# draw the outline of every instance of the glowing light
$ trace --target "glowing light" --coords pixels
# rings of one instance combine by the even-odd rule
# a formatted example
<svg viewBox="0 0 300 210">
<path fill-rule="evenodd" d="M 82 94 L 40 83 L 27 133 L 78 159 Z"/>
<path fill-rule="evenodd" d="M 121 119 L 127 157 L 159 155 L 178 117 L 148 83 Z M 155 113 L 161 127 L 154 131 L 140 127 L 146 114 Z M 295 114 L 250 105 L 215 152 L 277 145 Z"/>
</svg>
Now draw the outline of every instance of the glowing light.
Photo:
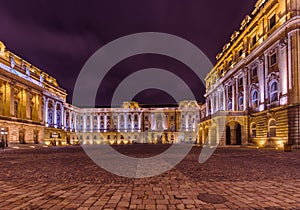
<svg viewBox="0 0 300 210">
<path fill-rule="evenodd" d="M 262 147 L 266 144 L 266 140 L 260 140 L 259 142 L 259 146 Z"/>
</svg>

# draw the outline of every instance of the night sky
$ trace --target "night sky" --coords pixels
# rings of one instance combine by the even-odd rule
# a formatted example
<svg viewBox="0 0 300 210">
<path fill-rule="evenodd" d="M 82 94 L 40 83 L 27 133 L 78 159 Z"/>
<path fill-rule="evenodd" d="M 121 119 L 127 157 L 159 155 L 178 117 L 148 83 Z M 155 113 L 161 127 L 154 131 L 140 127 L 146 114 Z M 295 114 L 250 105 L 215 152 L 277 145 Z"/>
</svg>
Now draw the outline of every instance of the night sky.
<svg viewBox="0 0 300 210">
<path fill-rule="evenodd" d="M 33 0 L 0 0 L 0 38 L 5 44 L 9 50 L 56 78 L 61 87 L 67 90 L 68 96 L 67 101 L 72 102 L 72 91 L 77 77 L 84 64 L 91 55 L 103 45 L 125 35 L 142 32 L 160 32 L 169 33 L 183 38 L 191 42 L 204 52 L 214 65 L 216 54 L 220 52 L 224 44 L 229 42 L 231 34 L 239 28 L 241 22 L 247 14 L 251 13 L 257 0 L 229 0 L 225 1 L 217 0 L 202 1 L 198 0 L 158 0 L 146 1 L 136 0 L 110 1 L 90 0 L 86 1 L 72 0 L 45 0 L 41 1 Z M 106 76 L 99 89 L 97 99 L 97 106 L 106 106 L 110 104 L 112 94 L 119 83 L 128 75 L 143 68 L 159 68 L 168 70 L 178 75 L 190 86 L 198 101 L 203 101 L 204 86 L 188 67 L 174 59 L 165 56 L 148 54 L 130 57 L 117 64 Z M 174 103 L 172 97 L 167 94 L 157 90 L 148 90 L 138 94 L 134 99 L 144 104 L 161 104 Z"/>
</svg>

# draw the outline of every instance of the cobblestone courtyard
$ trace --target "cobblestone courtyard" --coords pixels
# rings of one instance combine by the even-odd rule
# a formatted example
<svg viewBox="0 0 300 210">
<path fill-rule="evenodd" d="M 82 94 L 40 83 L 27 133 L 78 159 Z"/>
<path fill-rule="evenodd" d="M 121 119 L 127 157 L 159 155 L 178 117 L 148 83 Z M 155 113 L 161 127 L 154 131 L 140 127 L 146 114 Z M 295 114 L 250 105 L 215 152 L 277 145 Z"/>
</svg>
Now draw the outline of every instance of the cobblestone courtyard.
<svg viewBox="0 0 300 210">
<path fill-rule="evenodd" d="M 79 146 L 73 147 L 61 147 L 17 149 L 0 150 L 1 169 L 0 174 L 0 209 L 132 209 L 300 209 L 300 150 L 294 150 L 290 153 L 285 153 L 281 151 L 262 149 L 238 148 L 219 148 L 209 160 L 203 164 L 198 163 L 199 154 L 202 148 L 197 147 L 193 148 L 189 155 L 175 168 L 161 175 L 145 179 L 129 179 L 110 174 L 93 163 Z M 115 147 L 115 149 L 126 155 L 142 157 L 152 156 L 165 150 L 168 146 L 162 145 L 124 145 Z"/>
</svg>

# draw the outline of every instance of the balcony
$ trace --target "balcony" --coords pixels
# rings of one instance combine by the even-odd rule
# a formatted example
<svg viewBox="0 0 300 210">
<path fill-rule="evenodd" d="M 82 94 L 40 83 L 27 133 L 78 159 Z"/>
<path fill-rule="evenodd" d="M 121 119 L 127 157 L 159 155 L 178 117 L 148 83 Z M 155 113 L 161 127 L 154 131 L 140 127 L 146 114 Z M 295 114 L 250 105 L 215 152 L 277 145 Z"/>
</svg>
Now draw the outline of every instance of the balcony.
<svg viewBox="0 0 300 210">
<path fill-rule="evenodd" d="M 233 116 L 237 117 L 240 116 L 246 116 L 247 114 L 247 112 L 245 111 L 226 111 L 220 110 L 213 114 L 211 114 L 201 119 L 201 122 L 203 122 L 211 119 L 215 117 L 217 117 L 224 116 L 224 117 L 228 116 L 232 117 Z"/>
</svg>

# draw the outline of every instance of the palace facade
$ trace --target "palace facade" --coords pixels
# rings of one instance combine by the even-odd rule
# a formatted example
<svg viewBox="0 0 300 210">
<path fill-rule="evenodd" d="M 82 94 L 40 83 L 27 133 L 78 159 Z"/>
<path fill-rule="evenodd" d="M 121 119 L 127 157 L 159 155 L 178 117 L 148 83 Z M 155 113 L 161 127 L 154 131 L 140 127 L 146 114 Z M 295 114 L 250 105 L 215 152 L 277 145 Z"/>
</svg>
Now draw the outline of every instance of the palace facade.
<svg viewBox="0 0 300 210">
<path fill-rule="evenodd" d="M 281 147 L 284 143 L 299 144 L 300 138 L 300 52 L 300 5 L 298 0 L 260 0 L 256 3 L 254 11 L 243 20 L 239 29 L 232 34 L 230 42 L 224 45 L 222 52 L 217 55 L 217 63 L 206 77 L 206 105 L 201 108 L 201 113 L 206 113 L 199 126 L 199 139 L 203 141 L 207 138 L 211 141 L 215 141 L 222 146 L 229 145 L 245 145 L 254 144 L 260 146 L 270 146 Z"/>
<path fill-rule="evenodd" d="M 222 52 L 217 55 L 217 63 L 206 77 L 206 103 L 201 105 L 194 101 L 182 101 L 179 105 L 158 107 L 141 105 L 135 102 L 124 102 L 123 106 L 118 108 L 78 108 L 66 102 L 67 92 L 60 87 L 54 78 L 6 49 L 5 45 L 0 41 L 0 120 L 1 138 L 10 143 L 39 143 L 64 145 L 81 143 L 86 144 L 100 144 L 104 143 L 115 144 L 140 143 L 178 143 L 183 142 L 203 144 L 207 141 L 221 146 L 232 145 L 252 145 L 281 147 L 285 143 L 300 144 L 300 22 L 300 5 L 298 0 L 258 0 L 252 13 L 243 20 L 239 29 L 232 34 L 230 42 L 224 45 Z"/>
<path fill-rule="evenodd" d="M 39 143 L 60 145 L 84 143 L 85 144 L 100 144 L 104 143 L 113 144 L 144 143 L 177 143 L 182 142 L 193 143 L 197 142 L 197 128 L 200 121 L 199 110 L 199 106 L 196 101 L 182 101 L 178 106 L 169 106 L 155 107 L 139 105 L 137 102 L 124 102 L 122 107 L 118 108 L 79 108 L 67 103 L 66 98 L 67 94 L 65 90 L 60 87 L 54 78 L 7 50 L 4 44 L 0 41 L 0 120 L 1 138 L 10 143 Z"/>
</svg>

